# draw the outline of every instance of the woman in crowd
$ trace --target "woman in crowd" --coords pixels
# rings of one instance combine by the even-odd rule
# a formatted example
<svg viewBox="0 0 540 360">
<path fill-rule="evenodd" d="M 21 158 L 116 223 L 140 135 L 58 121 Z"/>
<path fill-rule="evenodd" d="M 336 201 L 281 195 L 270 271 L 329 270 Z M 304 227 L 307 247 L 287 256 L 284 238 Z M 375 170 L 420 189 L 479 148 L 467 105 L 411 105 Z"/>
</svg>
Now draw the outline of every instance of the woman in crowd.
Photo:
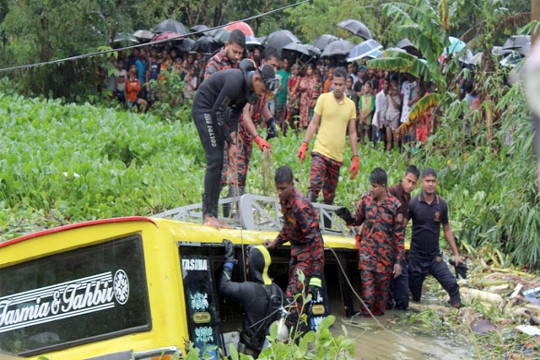
<svg viewBox="0 0 540 360">
<path fill-rule="evenodd" d="M 306 70 L 305 76 L 301 78 L 298 90 L 299 90 L 300 94 L 300 126 L 302 129 L 306 129 L 309 123 L 309 117 L 311 108 L 314 106 L 312 96 L 313 98 L 313 90 L 316 86 L 317 80 L 314 73 L 314 69 L 312 64 L 308 64 Z"/>
<path fill-rule="evenodd" d="M 298 90 L 301 78 L 299 75 L 300 68 L 298 64 L 294 64 L 291 70 L 291 74 L 288 79 L 287 84 L 287 113 L 286 117 L 292 129 L 296 129 L 297 128 L 295 119 L 298 114 L 300 103 L 299 91 Z"/>
</svg>

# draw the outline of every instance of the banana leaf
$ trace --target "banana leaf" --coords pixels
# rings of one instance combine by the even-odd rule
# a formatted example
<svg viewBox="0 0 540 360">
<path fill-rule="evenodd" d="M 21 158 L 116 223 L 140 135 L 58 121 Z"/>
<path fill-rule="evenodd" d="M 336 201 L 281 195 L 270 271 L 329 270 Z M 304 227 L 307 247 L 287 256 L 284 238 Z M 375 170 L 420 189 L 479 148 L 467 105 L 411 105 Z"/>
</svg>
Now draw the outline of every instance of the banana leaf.
<svg viewBox="0 0 540 360">
<path fill-rule="evenodd" d="M 421 115 L 425 114 L 426 111 L 430 108 L 438 106 L 441 102 L 443 98 L 443 95 L 436 93 L 432 93 L 425 96 L 415 103 L 409 114 L 409 121 L 413 124 L 417 122 Z"/>
<path fill-rule="evenodd" d="M 408 60 L 401 58 L 397 58 L 393 57 L 391 58 L 379 58 L 370 60 L 367 62 L 367 66 L 376 70 L 384 70 L 402 72 L 408 72 L 410 64 Z"/>
<path fill-rule="evenodd" d="M 443 95 L 437 93 L 433 93 L 425 96 L 416 103 L 410 111 L 408 121 L 404 123 L 396 130 L 395 135 L 397 138 L 401 138 L 404 134 L 408 132 L 411 127 L 422 119 L 421 115 L 425 114 L 428 109 L 434 107 L 439 106 L 443 99 Z"/>
</svg>

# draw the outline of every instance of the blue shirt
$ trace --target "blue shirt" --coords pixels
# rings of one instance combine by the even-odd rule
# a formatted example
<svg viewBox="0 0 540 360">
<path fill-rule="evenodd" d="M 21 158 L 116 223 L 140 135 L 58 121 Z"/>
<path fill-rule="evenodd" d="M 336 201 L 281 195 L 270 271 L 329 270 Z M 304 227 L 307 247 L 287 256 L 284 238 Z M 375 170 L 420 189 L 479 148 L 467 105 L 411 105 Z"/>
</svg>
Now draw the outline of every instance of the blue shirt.
<svg viewBox="0 0 540 360">
<path fill-rule="evenodd" d="M 141 84 L 141 86 L 144 82 L 144 78 L 145 66 L 141 60 L 139 59 L 137 59 L 135 63 L 135 64 L 137 68 L 137 76 Z"/>
<path fill-rule="evenodd" d="M 425 201 L 423 192 L 411 199 L 409 209 L 407 213 L 407 218 L 413 220 L 410 255 L 423 258 L 431 258 L 440 254 L 439 244 L 440 230 L 441 224 L 445 225 L 448 224 L 448 212 L 447 205 L 443 198 L 436 194 L 430 204 Z"/>
</svg>

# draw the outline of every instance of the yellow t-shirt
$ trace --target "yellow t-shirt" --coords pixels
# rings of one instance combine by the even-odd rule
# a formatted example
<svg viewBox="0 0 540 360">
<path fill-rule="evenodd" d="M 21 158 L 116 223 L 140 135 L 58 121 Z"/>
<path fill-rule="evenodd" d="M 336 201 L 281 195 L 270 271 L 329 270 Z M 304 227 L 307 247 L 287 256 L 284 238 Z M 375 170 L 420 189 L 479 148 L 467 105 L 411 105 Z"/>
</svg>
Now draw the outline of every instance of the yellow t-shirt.
<svg viewBox="0 0 540 360">
<path fill-rule="evenodd" d="M 356 110 L 354 102 L 348 98 L 344 96 L 342 102 L 338 103 L 334 96 L 333 92 L 321 94 L 316 103 L 314 112 L 321 116 L 320 124 L 313 151 L 332 159 L 341 162 L 343 161 L 343 154 L 346 142 L 346 137 L 348 124 L 351 119 L 356 119 Z"/>
</svg>

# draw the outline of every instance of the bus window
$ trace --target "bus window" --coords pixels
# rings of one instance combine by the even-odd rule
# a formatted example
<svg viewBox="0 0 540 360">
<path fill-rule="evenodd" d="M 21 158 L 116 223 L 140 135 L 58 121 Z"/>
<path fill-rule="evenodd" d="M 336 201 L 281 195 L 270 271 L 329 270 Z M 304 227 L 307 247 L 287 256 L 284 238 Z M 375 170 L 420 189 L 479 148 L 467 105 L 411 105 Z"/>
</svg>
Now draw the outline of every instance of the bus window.
<svg viewBox="0 0 540 360">
<path fill-rule="evenodd" d="M 126 237 L 45 257 L 0 269 L 0 352 L 4 351 L 12 354 L 33 355 L 48 351 L 150 329 L 151 324 L 145 273 L 142 240 L 140 234 Z"/>
</svg>

